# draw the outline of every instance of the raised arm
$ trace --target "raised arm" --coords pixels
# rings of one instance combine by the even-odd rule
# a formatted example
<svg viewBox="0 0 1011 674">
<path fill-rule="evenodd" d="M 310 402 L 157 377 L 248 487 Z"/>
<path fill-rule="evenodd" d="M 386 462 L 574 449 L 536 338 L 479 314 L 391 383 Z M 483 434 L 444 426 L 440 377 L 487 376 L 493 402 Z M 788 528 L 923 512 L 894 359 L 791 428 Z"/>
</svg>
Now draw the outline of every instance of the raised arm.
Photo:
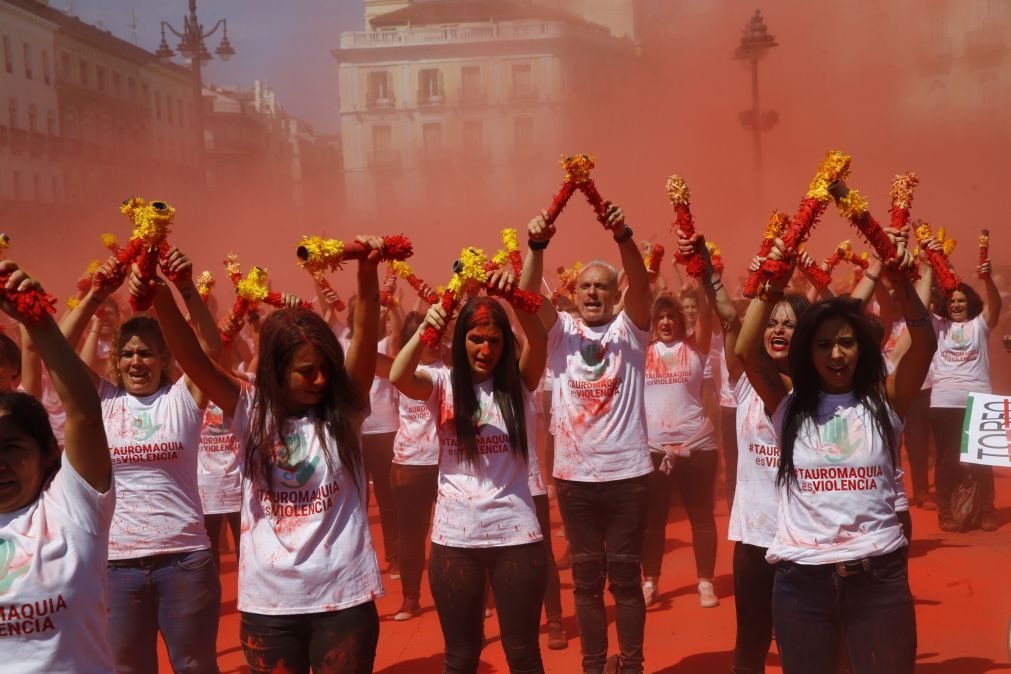
<svg viewBox="0 0 1011 674">
<path fill-rule="evenodd" d="M 358 236 L 355 240 L 371 249 L 369 255 L 358 262 L 357 277 L 357 297 L 354 314 L 354 329 L 345 362 L 348 375 L 362 394 L 368 394 L 375 376 L 380 313 L 378 272 L 379 254 L 383 244 L 382 238 L 373 236 Z"/>
<path fill-rule="evenodd" d="M 29 334 L 49 372 L 56 392 L 66 413 L 64 444 L 65 457 L 75 471 L 97 491 L 106 493 L 112 484 L 111 462 L 102 417 L 101 403 L 89 372 L 52 318 L 47 315 L 43 320 L 26 326 Z M 8 289 L 40 289 L 40 284 L 31 278 L 12 261 L 0 261 L 0 272 L 10 274 L 6 285 Z M 11 303 L 3 301 L 2 309 L 17 320 L 24 322 L 24 318 Z"/>
<path fill-rule="evenodd" d="M 708 253 L 708 249 L 703 245 L 705 252 L 703 258 L 706 262 L 701 280 L 707 299 L 720 323 L 724 340 L 724 354 L 727 365 L 729 380 L 728 385 L 733 388 L 743 371 L 742 364 L 734 352 L 741 329 L 741 322 L 736 309 L 724 285 L 721 275 L 716 273 L 712 266 Z M 679 231 L 679 245 L 682 255 L 687 255 L 694 246 L 690 239 L 686 239 Z"/>
<path fill-rule="evenodd" d="M 651 297 L 648 275 L 640 249 L 634 240 L 634 233 L 626 223 L 623 211 L 613 203 L 608 202 L 604 216 L 604 226 L 611 232 L 619 250 L 622 264 L 628 283 L 628 287 L 625 297 L 624 310 L 629 319 L 641 330 L 650 330 Z"/>
<path fill-rule="evenodd" d="M 860 280 L 853 289 L 851 293 L 851 298 L 860 302 L 865 311 L 876 290 L 879 286 L 880 276 L 882 272 L 882 262 L 875 256 L 870 261 Z"/>
<path fill-rule="evenodd" d="M 986 296 L 982 313 L 983 319 L 991 329 L 995 328 L 1000 320 L 1002 304 L 1002 299 L 999 291 L 993 279 L 991 271 L 991 262 L 988 260 L 976 268 L 980 275 L 984 275 L 983 282 Z"/>
<path fill-rule="evenodd" d="M 904 419 L 911 403 L 920 390 L 929 368 L 936 348 L 936 338 L 930 315 L 908 278 L 896 264 L 889 263 L 884 270 L 893 286 L 895 297 L 906 323 L 909 343 L 897 364 L 895 370 L 886 380 L 886 390 L 891 407 L 899 417 Z"/>
<path fill-rule="evenodd" d="M 150 281 L 150 290 L 143 285 L 136 274 L 132 272 L 129 281 L 130 294 L 142 295 L 153 291 L 153 304 L 162 332 L 170 351 L 190 382 L 194 384 L 199 393 L 193 397 L 202 407 L 208 398 L 219 406 L 227 416 L 233 416 L 237 407 L 241 390 L 240 383 L 228 372 L 223 369 L 204 351 L 193 331 L 179 310 L 170 288 L 160 278 Z"/>
<path fill-rule="evenodd" d="M 540 214 L 529 222 L 527 227 L 528 235 L 528 249 L 524 262 L 519 283 L 519 288 L 526 291 L 538 293 L 542 283 L 544 267 L 543 263 L 544 251 L 556 232 L 554 225 L 547 222 L 547 212 L 542 210 Z M 550 331 L 558 319 L 558 313 L 551 302 L 543 301 L 537 314 L 546 331 Z"/>
<path fill-rule="evenodd" d="M 21 340 L 21 387 L 29 394 L 37 399 L 41 399 L 43 394 L 42 385 L 42 364 L 40 356 L 28 331 L 24 324 L 18 324 Z"/>
<path fill-rule="evenodd" d="M 204 351 L 215 361 L 219 361 L 222 348 L 221 334 L 216 322 L 207 304 L 200 296 L 192 275 L 192 261 L 177 248 L 171 248 L 163 267 L 168 274 L 176 276 L 175 285 L 183 300 L 193 326 L 194 332 Z"/>
<path fill-rule="evenodd" d="M 538 316 L 521 310 L 512 312 L 523 331 L 526 342 L 519 359 L 520 374 L 526 387 L 530 391 L 536 390 L 539 385 L 545 369 L 547 355 L 547 332 Z M 515 279 L 512 274 L 505 270 L 498 270 L 489 276 L 489 285 L 499 289 L 502 293 L 506 293 L 515 285 Z M 542 305 L 548 302 L 542 297 Z"/>
<path fill-rule="evenodd" d="M 437 304 L 430 307 L 425 317 L 416 331 L 400 350 L 391 367 L 389 375 L 390 382 L 404 395 L 415 400 L 426 400 L 431 396 L 433 389 L 433 383 L 427 372 L 417 370 L 421 358 L 423 347 L 420 337 L 426 327 L 430 326 L 441 332 L 445 330 L 447 322 L 447 316 L 445 310 Z"/>
<path fill-rule="evenodd" d="M 745 315 L 735 349 L 735 354 L 740 360 L 745 373 L 769 412 L 776 410 L 789 391 L 776 365 L 766 352 L 764 346 L 764 334 L 775 306 L 783 298 L 784 290 L 795 267 L 792 263 L 789 272 L 777 285 L 768 288 L 751 302 Z M 776 259 L 785 259 L 790 258 L 781 240 L 777 239 L 769 257 Z"/>
</svg>

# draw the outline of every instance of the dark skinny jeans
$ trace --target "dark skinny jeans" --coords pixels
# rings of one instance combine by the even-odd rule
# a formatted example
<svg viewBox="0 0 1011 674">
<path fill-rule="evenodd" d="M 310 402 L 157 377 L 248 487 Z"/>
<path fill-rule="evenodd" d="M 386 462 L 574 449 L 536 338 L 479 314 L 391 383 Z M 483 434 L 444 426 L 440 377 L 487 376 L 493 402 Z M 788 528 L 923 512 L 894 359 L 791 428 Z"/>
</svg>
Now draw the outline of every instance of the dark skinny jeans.
<svg viewBox="0 0 1011 674">
<path fill-rule="evenodd" d="M 776 637 L 784 674 L 836 674 L 840 639 L 844 638 L 853 674 L 913 674 L 916 654 L 916 616 L 908 581 L 906 547 L 895 552 L 870 558 L 871 569 L 843 577 L 832 564 L 812 566 L 783 562 L 777 565 L 773 596 L 773 612 Z"/>
<path fill-rule="evenodd" d="M 393 499 L 390 478 L 396 432 L 368 434 L 362 436 L 363 461 L 367 479 L 372 481 L 379 512 L 385 561 L 392 564 L 397 558 L 399 533 L 396 510 Z M 368 506 L 369 494 L 366 490 L 366 509 Z"/>
<path fill-rule="evenodd" d="M 390 479 L 399 530 L 398 547 L 398 560 L 400 565 L 403 599 L 419 600 L 421 579 L 425 561 L 425 547 L 432 519 L 432 509 L 436 499 L 439 469 L 437 465 L 406 465 L 393 463 L 391 468 Z"/>
<path fill-rule="evenodd" d="M 560 590 L 560 579 L 551 543 L 550 512 L 550 506 L 548 496 L 545 494 L 533 496 L 538 521 L 542 532 L 547 564 L 547 577 L 544 604 L 545 617 L 548 622 L 561 620 L 562 612 Z"/>
<path fill-rule="evenodd" d="M 603 672 L 608 652 L 607 621 L 603 595 L 606 579 L 610 580 L 609 589 L 615 600 L 615 618 L 620 651 L 619 666 L 622 674 L 642 672 L 645 616 L 645 603 L 641 587 L 641 556 L 649 503 L 648 474 L 634 478 L 605 482 L 580 482 L 555 479 L 559 506 L 573 558 L 572 568 L 576 614 L 581 636 L 583 672 L 595 674 Z"/>
<path fill-rule="evenodd" d="M 666 475 L 658 469 L 649 475 L 650 495 L 649 514 L 642 554 L 643 576 L 659 579 L 666 540 L 666 527 L 669 511 L 670 494 L 672 486 L 677 486 L 691 525 L 697 578 L 712 580 L 714 575 L 718 541 L 714 513 L 715 479 L 719 464 L 719 454 L 715 451 L 694 451 L 685 457 L 677 457 L 670 475 Z M 654 464 L 659 465 L 659 455 L 654 455 Z"/>
<path fill-rule="evenodd" d="M 240 637 L 246 660 L 252 674 L 269 674 L 280 671 L 290 674 L 307 674 L 312 672 L 339 672 L 343 674 L 372 674 L 379 633 L 379 620 L 375 603 L 370 601 L 350 608 L 331 612 L 287 615 L 265 615 L 242 612 L 241 616 Z"/>
<path fill-rule="evenodd" d="M 773 624 L 772 601 L 776 567 L 765 560 L 767 548 L 736 542 L 733 557 L 733 571 L 737 630 L 733 661 L 733 674 L 764 674 L 766 657 L 771 645 Z"/>
<path fill-rule="evenodd" d="M 539 621 L 546 583 L 547 567 L 543 544 L 537 542 L 523 545 L 485 548 L 459 548 L 432 543 L 429 571 L 430 584 L 445 642 L 445 674 L 475 674 L 484 642 L 484 615 L 486 583 L 489 579 L 496 606 L 503 648 L 511 674 L 544 674 L 539 643 Z"/>
</svg>

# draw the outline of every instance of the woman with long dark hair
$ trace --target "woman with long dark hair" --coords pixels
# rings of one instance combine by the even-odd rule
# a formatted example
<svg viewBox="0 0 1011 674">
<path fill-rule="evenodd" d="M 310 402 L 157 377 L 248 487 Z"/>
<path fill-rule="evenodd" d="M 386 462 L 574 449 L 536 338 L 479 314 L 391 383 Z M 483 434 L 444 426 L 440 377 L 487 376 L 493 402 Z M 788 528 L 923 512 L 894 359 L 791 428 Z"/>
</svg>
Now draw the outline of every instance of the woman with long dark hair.
<svg viewBox="0 0 1011 674">
<path fill-rule="evenodd" d="M 439 483 L 433 528 L 429 578 L 446 645 L 445 672 L 476 673 L 484 640 L 482 619 L 487 578 L 494 594 L 506 658 L 511 672 L 543 672 L 538 641 L 538 625 L 546 583 L 546 561 L 541 532 L 528 482 L 528 461 L 535 460 L 533 418 L 529 411 L 529 398 L 538 385 L 546 363 L 546 332 L 536 315 L 518 312 L 517 318 L 525 333 L 527 346 L 518 357 L 507 314 L 495 299 L 480 297 L 469 300 L 459 314 L 453 334 L 451 371 L 418 370 L 422 349 L 419 335 L 426 325 L 443 331 L 449 318 L 438 304 L 430 309 L 422 325 L 397 356 L 390 379 L 405 397 L 429 401 L 438 409 Z M 504 291 L 514 284 L 510 274 L 495 272 L 490 283 Z"/>
<path fill-rule="evenodd" d="M 238 606 L 241 616 L 240 638 L 252 672 L 271 672 L 283 667 L 290 672 L 331 671 L 364 674 L 372 671 L 379 628 L 375 600 L 383 591 L 365 510 L 365 488 L 360 431 L 368 408 L 367 395 L 375 373 L 379 291 L 376 267 L 383 240 L 376 237 L 358 237 L 358 241 L 371 249 L 370 257 L 358 263 L 358 298 L 355 331 L 346 355 L 326 321 L 308 309 L 293 307 L 277 310 L 262 323 L 255 387 L 235 379 L 204 353 L 163 282 L 153 282 L 154 304 L 174 354 L 183 370 L 233 419 L 231 429 L 241 441 L 242 498 Z"/>
<path fill-rule="evenodd" d="M 952 517 L 952 495 L 958 483 L 967 478 L 978 483 L 983 503 L 978 526 L 985 531 L 995 531 L 1000 524 L 994 504 L 995 491 L 992 467 L 981 465 L 963 466 L 960 462 L 962 424 L 969 392 L 988 393 L 992 391 L 989 355 L 989 336 L 999 321 L 1002 299 L 991 274 L 990 262 L 986 261 L 976 269 L 984 278 L 985 300 L 969 285 L 961 282 L 957 289 L 942 296 L 937 306 L 939 316 L 933 316 L 933 325 L 938 337 L 938 347 L 933 359 L 933 386 L 930 396 L 930 413 L 937 453 L 935 477 L 938 499 L 939 528 L 943 531 L 961 531 L 978 523 L 973 522 L 957 523 Z"/>
<path fill-rule="evenodd" d="M 788 351 L 791 391 L 772 361 L 760 353 L 762 337 L 774 308 L 783 295 L 783 284 L 768 288 L 749 307 L 735 348 L 750 382 L 772 417 L 781 451 L 776 483 L 781 491 L 776 532 L 765 559 L 777 565 L 773 596 L 773 619 L 785 673 L 834 673 L 840 634 L 844 634 L 854 674 L 912 673 L 916 651 L 915 614 L 907 576 L 907 540 L 896 507 L 903 491 L 897 470 L 901 423 L 926 374 L 936 343 L 927 312 L 901 267 L 912 264 L 899 237 L 899 262 L 888 261 L 885 268 L 910 331 L 911 346 L 893 374 L 887 376 L 882 353 L 858 301 L 840 297 L 816 303 L 799 318 Z M 790 258 L 778 240 L 772 257 Z"/>
<path fill-rule="evenodd" d="M 207 398 L 189 376 L 173 380 L 173 354 L 156 318 L 138 314 L 116 327 L 104 377 L 95 373 L 118 498 L 109 539 L 109 638 L 118 672 L 148 672 L 157 670 L 157 636 L 161 632 L 173 667 L 178 671 L 217 672 L 216 642 L 220 603 L 220 583 L 205 527 L 197 480 L 197 452 Z M 215 352 L 221 347 L 218 331 L 192 280 L 192 263 L 179 251 L 173 248 L 165 265 L 172 275 L 207 349 Z M 114 287 L 103 286 L 99 278 L 116 276 L 108 266 L 97 273 L 91 289 L 61 325 L 71 344 L 76 343 L 96 310 L 105 304 Z M 129 291 L 137 297 L 147 291 L 132 277 Z"/>
<path fill-rule="evenodd" d="M 3 299 L 0 309 L 24 324 L 51 378 L 66 415 L 62 456 L 44 406 L 28 394 L 9 390 L 0 392 L 0 594 L 6 607 L 3 642 L 3 666 L 25 674 L 59 672 L 113 672 L 114 663 L 107 639 L 108 606 L 106 561 L 115 501 L 111 462 L 103 426 L 101 404 L 87 369 L 50 316 L 29 325 L 13 303 Z M 0 273 L 7 275 L 6 289 L 41 290 L 40 285 L 10 260 L 0 261 Z M 22 607 L 19 619 L 16 607 Z"/>
</svg>

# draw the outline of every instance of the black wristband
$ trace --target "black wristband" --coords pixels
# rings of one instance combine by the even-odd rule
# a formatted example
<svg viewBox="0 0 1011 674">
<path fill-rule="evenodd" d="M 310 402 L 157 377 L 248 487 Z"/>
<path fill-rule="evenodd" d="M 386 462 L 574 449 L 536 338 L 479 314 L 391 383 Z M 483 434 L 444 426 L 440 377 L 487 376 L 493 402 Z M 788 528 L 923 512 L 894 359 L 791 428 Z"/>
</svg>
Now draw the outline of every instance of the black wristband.
<svg viewBox="0 0 1011 674">
<path fill-rule="evenodd" d="M 620 233 L 613 236 L 614 241 L 619 244 L 623 243 L 631 238 L 634 234 L 632 228 L 625 224 L 624 230 Z"/>
<path fill-rule="evenodd" d="M 550 242 L 550 239 L 545 240 L 541 241 L 536 241 L 528 239 L 528 247 L 532 250 L 543 250 L 547 248 Z"/>
</svg>

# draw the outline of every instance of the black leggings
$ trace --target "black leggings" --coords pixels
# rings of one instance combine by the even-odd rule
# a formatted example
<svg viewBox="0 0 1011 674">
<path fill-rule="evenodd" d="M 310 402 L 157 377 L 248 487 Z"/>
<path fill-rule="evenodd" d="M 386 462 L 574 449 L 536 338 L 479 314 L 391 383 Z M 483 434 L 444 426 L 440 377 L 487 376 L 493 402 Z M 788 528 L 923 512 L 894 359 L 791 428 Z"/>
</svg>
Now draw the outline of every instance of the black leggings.
<svg viewBox="0 0 1011 674">
<path fill-rule="evenodd" d="M 436 499 L 439 469 L 437 465 L 412 465 L 392 464 L 390 476 L 399 529 L 399 561 L 404 599 L 419 600 L 421 579 L 425 560 L 425 546 L 431 522 L 433 505 Z"/>
<path fill-rule="evenodd" d="M 931 442 L 931 415 L 930 402 L 931 388 L 920 390 L 907 411 L 903 434 L 903 439 L 909 463 L 913 499 L 926 496 L 929 490 L 929 453 Z"/>
<path fill-rule="evenodd" d="M 291 615 L 265 615 L 243 612 L 241 616 L 240 637 L 246 660 L 253 674 L 267 674 L 278 671 L 294 674 L 307 674 L 311 670 L 318 673 L 331 672 L 346 674 L 372 674 L 379 633 L 378 613 L 374 601 L 334 612 Z"/>
<path fill-rule="evenodd" d="M 430 584 L 445 642 L 445 673 L 450 674 L 472 674 L 477 671 L 484 640 L 483 620 L 486 583 L 489 578 L 495 600 L 503 648 L 511 674 L 544 673 L 538 639 L 540 614 L 546 586 L 547 566 L 543 543 L 536 542 L 523 545 L 486 548 L 459 548 L 432 543 L 429 570 Z"/>
<path fill-rule="evenodd" d="M 537 517 L 542 533 L 547 565 L 547 573 L 546 588 L 543 605 L 547 622 L 560 621 L 562 613 L 560 590 L 560 579 L 551 544 L 550 507 L 548 496 L 544 494 L 533 496 Z"/>
<path fill-rule="evenodd" d="M 227 522 L 232 535 L 232 539 L 235 547 L 236 559 L 238 563 L 240 551 L 239 541 L 240 537 L 240 512 L 217 514 L 206 514 L 204 518 L 205 528 L 210 539 L 212 557 L 216 567 L 220 570 L 220 557 L 221 553 L 220 546 L 222 524 Z"/>
<path fill-rule="evenodd" d="M 395 508 L 390 480 L 394 444 L 396 432 L 368 434 L 362 436 L 363 459 L 367 480 L 372 480 L 379 512 L 385 560 L 389 563 L 397 560 L 399 531 L 396 508 Z M 368 505 L 368 491 L 366 491 L 366 508 Z"/>
<path fill-rule="evenodd" d="M 765 561 L 766 549 L 736 541 L 733 556 L 733 571 L 737 629 L 732 671 L 736 674 L 762 674 L 765 670 L 765 661 L 771 645 L 773 623 L 772 610 L 772 601 L 775 576 L 775 566 Z"/>
<path fill-rule="evenodd" d="M 670 476 L 656 469 L 649 477 L 650 491 L 649 514 L 644 538 L 642 558 L 643 576 L 659 578 L 666 539 L 665 529 L 668 517 L 671 488 L 676 485 L 681 495 L 692 528 L 692 543 L 695 557 L 697 577 L 701 579 L 712 579 L 714 575 L 717 549 L 717 535 L 714 514 L 714 484 L 720 458 L 716 451 L 692 451 L 689 456 L 676 458 Z"/>
</svg>

